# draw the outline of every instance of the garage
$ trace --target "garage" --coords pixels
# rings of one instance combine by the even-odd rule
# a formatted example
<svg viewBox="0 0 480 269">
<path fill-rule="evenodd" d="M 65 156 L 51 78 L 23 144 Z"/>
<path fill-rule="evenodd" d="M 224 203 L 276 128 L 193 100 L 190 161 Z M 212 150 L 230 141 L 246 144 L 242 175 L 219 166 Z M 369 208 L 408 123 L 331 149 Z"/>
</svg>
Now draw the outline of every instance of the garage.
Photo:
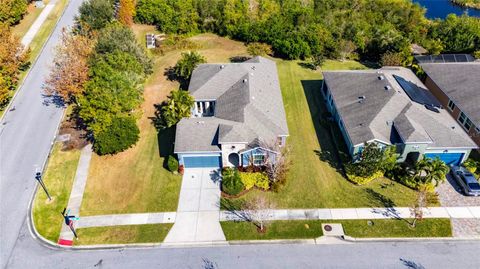
<svg viewBox="0 0 480 269">
<path fill-rule="evenodd" d="M 213 168 L 217 168 L 221 166 L 221 157 L 219 156 L 184 156 L 183 159 L 184 167 L 187 168 L 208 168 L 212 167 Z"/>
<path fill-rule="evenodd" d="M 425 158 L 429 158 L 433 159 L 438 158 L 444 162 L 448 165 L 459 165 L 463 159 L 464 153 L 427 153 L 426 155 L 425 153 Z"/>
</svg>

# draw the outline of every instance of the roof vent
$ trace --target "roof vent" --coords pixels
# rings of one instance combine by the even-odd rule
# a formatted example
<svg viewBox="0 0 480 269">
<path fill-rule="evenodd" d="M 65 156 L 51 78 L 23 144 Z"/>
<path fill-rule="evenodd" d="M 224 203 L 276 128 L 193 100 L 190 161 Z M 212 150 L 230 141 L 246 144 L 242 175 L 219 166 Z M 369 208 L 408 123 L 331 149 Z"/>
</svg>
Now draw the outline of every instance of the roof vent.
<svg viewBox="0 0 480 269">
<path fill-rule="evenodd" d="M 220 65 L 220 69 L 224 69 L 225 67 L 225 65 Z"/>
<path fill-rule="evenodd" d="M 257 68 L 254 66 L 252 66 L 251 69 L 254 70 Z"/>
<path fill-rule="evenodd" d="M 393 126 L 393 121 L 389 120 L 387 121 L 386 122 L 387 126 Z"/>
<path fill-rule="evenodd" d="M 381 75 L 379 76 L 378 77 L 379 80 L 383 80 L 386 78 L 382 75 Z"/>
<path fill-rule="evenodd" d="M 383 88 L 386 88 L 384 89 L 388 91 L 392 89 L 393 88 L 389 85 L 387 85 Z"/>
<path fill-rule="evenodd" d="M 243 79 L 243 83 L 246 83 L 247 81 L 247 79 Z"/>
<path fill-rule="evenodd" d="M 198 121 L 195 123 L 200 124 L 204 124 L 204 121 Z"/>
<path fill-rule="evenodd" d="M 362 102 L 367 98 L 364 96 L 359 96 L 358 98 L 358 102 L 360 103 L 364 103 Z"/>
<path fill-rule="evenodd" d="M 455 126 L 451 126 L 451 129 L 454 130 L 455 128 Z"/>
</svg>

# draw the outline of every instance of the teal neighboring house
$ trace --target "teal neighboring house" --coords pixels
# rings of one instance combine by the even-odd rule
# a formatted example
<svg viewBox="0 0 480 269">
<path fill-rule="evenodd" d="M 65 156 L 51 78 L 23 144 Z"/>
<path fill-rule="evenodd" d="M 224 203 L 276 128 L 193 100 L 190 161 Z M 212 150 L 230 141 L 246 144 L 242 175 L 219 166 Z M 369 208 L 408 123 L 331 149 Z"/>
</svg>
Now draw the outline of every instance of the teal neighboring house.
<svg viewBox="0 0 480 269">
<path fill-rule="evenodd" d="M 260 57 L 256 57 L 242 63 L 216 64 L 201 64 L 193 71 L 189 86 L 189 92 L 196 99 L 191 118 L 184 118 L 177 124 L 174 151 L 177 155 L 180 164 L 187 168 L 203 168 L 234 167 L 251 165 L 263 165 L 267 162 L 275 163 L 281 147 L 285 146 L 288 129 L 275 61 Z"/>
<path fill-rule="evenodd" d="M 440 104 L 411 70 L 401 67 L 386 67 L 377 70 L 347 71 L 339 71 L 323 72 L 324 79 L 321 91 L 328 109 L 341 131 L 350 154 L 354 159 L 361 152 L 365 142 L 375 142 L 380 148 L 395 144 L 399 155 L 398 162 L 406 161 L 415 162 L 423 158 L 439 158 L 449 165 L 457 165 L 466 160 L 472 149 L 476 150 L 477 146 L 461 127 Z"/>
</svg>

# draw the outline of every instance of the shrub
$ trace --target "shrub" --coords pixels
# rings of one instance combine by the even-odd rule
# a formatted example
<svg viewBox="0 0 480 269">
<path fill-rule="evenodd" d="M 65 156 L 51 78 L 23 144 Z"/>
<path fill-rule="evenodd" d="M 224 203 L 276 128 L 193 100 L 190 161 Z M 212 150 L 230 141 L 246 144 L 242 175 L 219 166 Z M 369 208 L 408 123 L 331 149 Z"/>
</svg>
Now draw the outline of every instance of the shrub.
<svg viewBox="0 0 480 269">
<path fill-rule="evenodd" d="M 244 186 L 241 180 L 240 175 L 240 174 L 237 169 L 231 168 L 225 168 L 222 173 L 222 190 L 226 193 L 231 195 L 235 195 L 239 194 L 243 189 L 244 191 Z"/>
<path fill-rule="evenodd" d="M 179 164 L 177 160 L 174 156 L 171 155 L 168 157 L 167 164 L 169 171 L 174 172 L 174 173 L 178 171 L 179 167 Z"/>
<path fill-rule="evenodd" d="M 477 169 L 478 164 L 477 163 L 477 162 L 470 158 L 466 160 L 463 164 L 467 170 L 468 170 L 472 173 L 475 173 Z"/>
<path fill-rule="evenodd" d="M 270 45 L 264 43 L 254 42 L 247 45 L 247 51 L 250 55 L 255 56 L 262 56 L 271 55 L 272 53 L 272 49 Z"/>
<path fill-rule="evenodd" d="M 127 116 L 125 117 L 114 117 L 109 127 L 97 134 L 94 133 L 94 140 L 93 149 L 97 154 L 102 155 L 109 154 L 113 154 L 124 151 L 129 148 L 137 142 L 139 138 L 139 130 L 136 124 L 135 119 L 131 116 Z"/>
<path fill-rule="evenodd" d="M 349 180 L 359 185 L 363 185 L 368 183 L 376 179 L 384 176 L 384 174 L 382 171 L 378 171 L 376 172 L 370 176 L 365 177 L 353 175 L 354 174 L 348 174 L 347 172 L 347 176 Z"/>
<path fill-rule="evenodd" d="M 240 173 L 240 175 L 241 181 L 247 190 L 250 189 L 255 186 L 264 190 L 268 190 L 269 188 L 269 181 L 268 176 L 264 173 L 259 172 L 253 173 L 243 172 L 245 173 Z"/>
<path fill-rule="evenodd" d="M 480 50 L 478 50 L 474 52 L 473 55 L 476 59 L 480 59 Z"/>
</svg>

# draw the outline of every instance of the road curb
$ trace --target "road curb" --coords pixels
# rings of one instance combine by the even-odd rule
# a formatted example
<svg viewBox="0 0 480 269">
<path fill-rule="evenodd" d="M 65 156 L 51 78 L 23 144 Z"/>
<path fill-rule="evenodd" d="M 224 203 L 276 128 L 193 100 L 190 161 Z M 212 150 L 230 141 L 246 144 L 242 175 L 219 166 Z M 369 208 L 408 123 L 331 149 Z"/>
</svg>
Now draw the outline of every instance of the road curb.
<svg viewBox="0 0 480 269">
<path fill-rule="evenodd" d="M 308 244 L 312 245 L 313 244 L 317 244 L 316 239 L 279 239 L 277 240 L 236 240 L 228 241 L 230 245 L 257 245 L 276 244 Z"/>
<path fill-rule="evenodd" d="M 402 237 L 397 238 L 393 237 L 394 238 L 357 238 L 346 235 L 342 237 L 342 239 L 349 242 L 411 242 L 428 241 L 432 242 L 451 241 L 473 241 L 480 240 L 480 236 L 468 237 L 408 237 L 400 238 Z"/>
</svg>

